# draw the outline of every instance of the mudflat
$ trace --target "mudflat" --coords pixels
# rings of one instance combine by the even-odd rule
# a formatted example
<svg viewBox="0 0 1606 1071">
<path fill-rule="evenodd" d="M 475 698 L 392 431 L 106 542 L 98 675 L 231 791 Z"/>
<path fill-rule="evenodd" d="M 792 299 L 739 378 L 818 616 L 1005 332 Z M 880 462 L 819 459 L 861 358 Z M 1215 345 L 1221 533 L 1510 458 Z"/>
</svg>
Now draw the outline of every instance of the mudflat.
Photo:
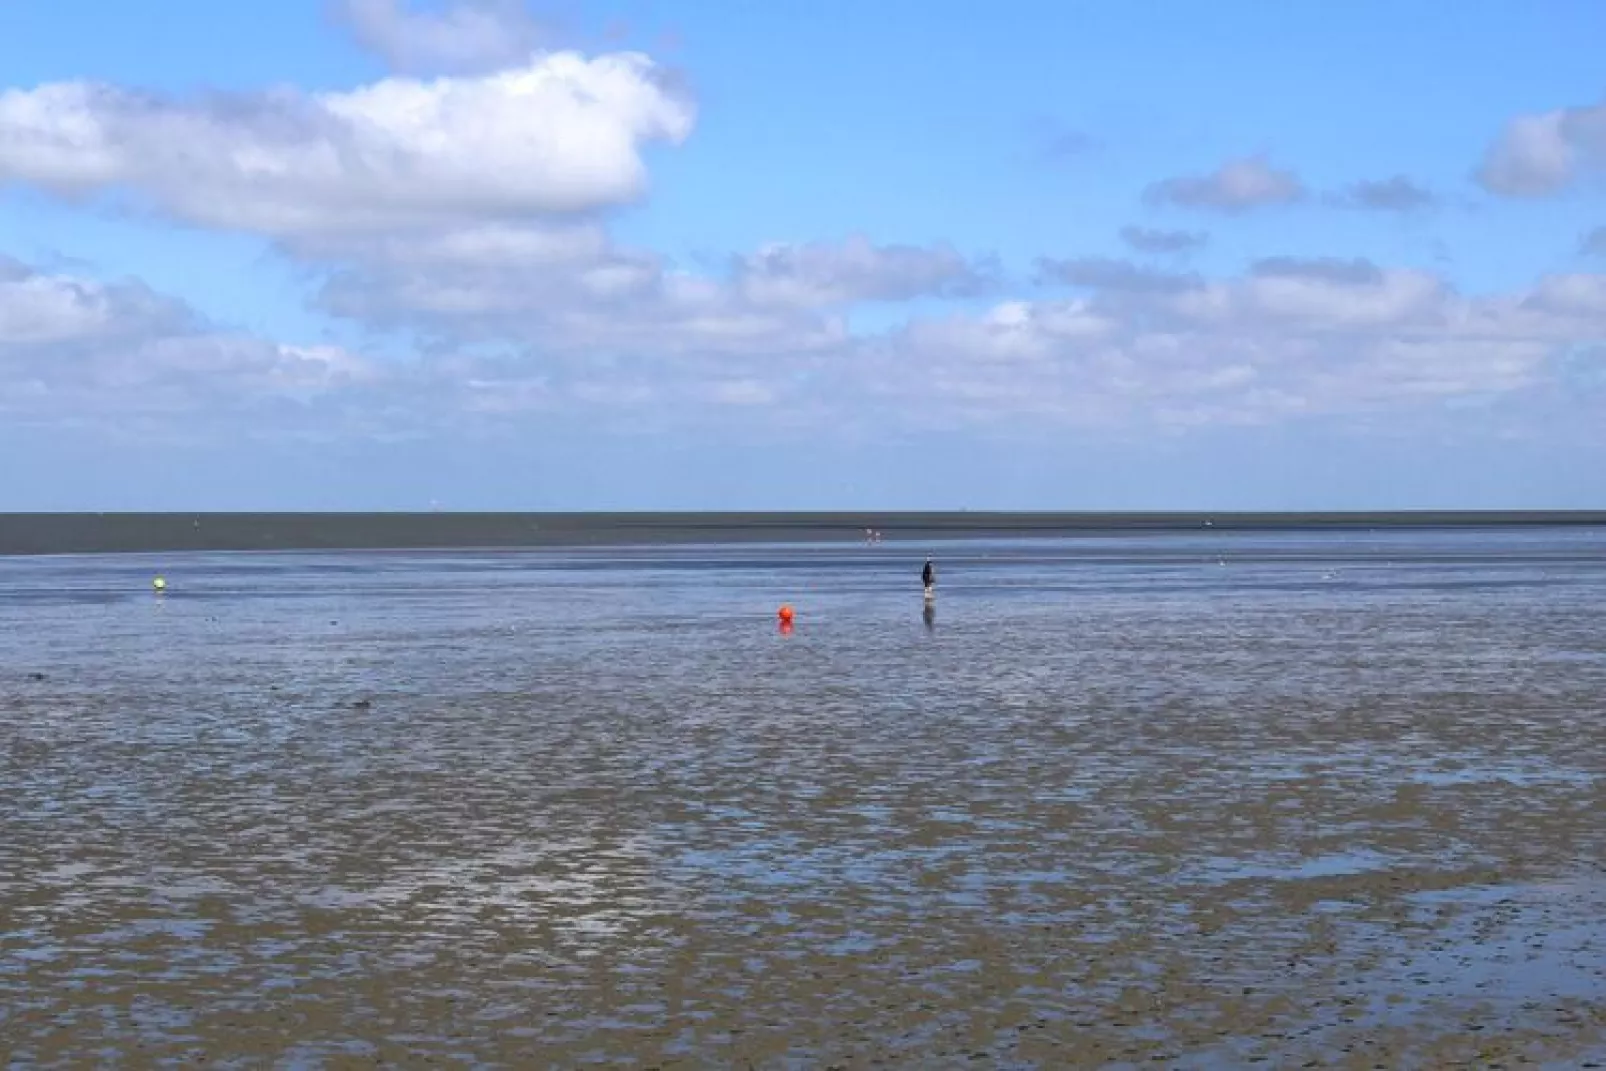
<svg viewBox="0 0 1606 1071">
<path fill-rule="evenodd" d="M 206 554 L 0 559 L 0 1053 L 25 1066 L 143 1065 L 190 1057 L 225 1063 L 686 1067 L 959 1066 L 1588 1066 L 1606 1055 L 1606 531 L 1589 526 L 1517 529 L 1188 533 L 943 541 L 935 607 L 924 613 L 918 570 L 931 545 L 577 547 L 505 552 Z M 781 601 L 798 609 L 787 634 L 773 620 Z"/>
</svg>

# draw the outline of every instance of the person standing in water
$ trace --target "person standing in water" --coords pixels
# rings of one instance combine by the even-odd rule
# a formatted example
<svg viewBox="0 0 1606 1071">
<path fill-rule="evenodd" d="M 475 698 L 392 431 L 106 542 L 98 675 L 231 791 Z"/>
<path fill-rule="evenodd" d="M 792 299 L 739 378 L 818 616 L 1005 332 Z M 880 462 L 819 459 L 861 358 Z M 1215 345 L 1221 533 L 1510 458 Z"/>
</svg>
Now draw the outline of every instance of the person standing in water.
<svg viewBox="0 0 1606 1071">
<path fill-rule="evenodd" d="M 931 558 L 927 556 L 921 575 L 925 598 L 929 601 L 934 598 L 935 570 Z"/>
</svg>

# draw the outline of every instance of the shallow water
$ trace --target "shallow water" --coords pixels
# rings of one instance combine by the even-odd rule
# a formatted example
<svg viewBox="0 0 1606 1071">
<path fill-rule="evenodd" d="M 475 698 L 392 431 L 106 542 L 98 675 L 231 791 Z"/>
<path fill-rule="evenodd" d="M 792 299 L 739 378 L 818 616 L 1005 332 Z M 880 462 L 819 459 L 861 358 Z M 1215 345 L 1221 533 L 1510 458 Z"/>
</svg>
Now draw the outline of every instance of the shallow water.
<svg viewBox="0 0 1606 1071">
<path fill-rule="evenodd" d="M 1176 535 L 942 544 L 935 614 L 923 617 L 917 575 L 926 546 L 690 546 L 508 552 L 205 555 L 0 559 L 0 1050 L 25 1065 L 143 1064 L 183 1056 L 312 1067 L 358 1062 L 658 1066 L 958 1065 L 1407 1066 L 1603 1060 L 1606 1032 L 1606 531 L 1579 529 Z M 783 600 L 799 610 L 790 635 L 773 622 Z"/>
</svg>

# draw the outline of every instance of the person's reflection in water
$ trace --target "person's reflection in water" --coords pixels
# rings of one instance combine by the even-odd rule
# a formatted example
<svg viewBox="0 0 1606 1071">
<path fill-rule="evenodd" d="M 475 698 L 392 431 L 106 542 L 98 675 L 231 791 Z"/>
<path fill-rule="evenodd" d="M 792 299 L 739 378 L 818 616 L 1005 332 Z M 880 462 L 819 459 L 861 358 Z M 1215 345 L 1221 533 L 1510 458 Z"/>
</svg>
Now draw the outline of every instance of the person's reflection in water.
<svg viewBox="0 0 1606 1071">
<path fill-rule="evenodd" d="M 923 607 L 922 614 L 922 620 L 928 632 L 934 631 L 935 621 L 935 608 L 933 602 L 926 602 Z"/>
</svg>

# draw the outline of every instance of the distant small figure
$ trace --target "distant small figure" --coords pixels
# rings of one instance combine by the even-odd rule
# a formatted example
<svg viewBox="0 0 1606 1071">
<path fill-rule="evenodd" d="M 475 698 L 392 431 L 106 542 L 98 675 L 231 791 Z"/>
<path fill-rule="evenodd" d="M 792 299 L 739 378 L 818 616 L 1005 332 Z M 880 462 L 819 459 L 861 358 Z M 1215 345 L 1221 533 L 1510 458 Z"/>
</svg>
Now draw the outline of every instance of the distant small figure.
<svg viewBox="0 0 1606 1071">
<path fill-rule="evenodd" d="M 927 557 L 924 564 L 921 575 L 925 598 L 929 601 L 933 599 L 935 594 L 935 583 L 936 575 L 934 565 L 930 557 Z"/>
</svg>

